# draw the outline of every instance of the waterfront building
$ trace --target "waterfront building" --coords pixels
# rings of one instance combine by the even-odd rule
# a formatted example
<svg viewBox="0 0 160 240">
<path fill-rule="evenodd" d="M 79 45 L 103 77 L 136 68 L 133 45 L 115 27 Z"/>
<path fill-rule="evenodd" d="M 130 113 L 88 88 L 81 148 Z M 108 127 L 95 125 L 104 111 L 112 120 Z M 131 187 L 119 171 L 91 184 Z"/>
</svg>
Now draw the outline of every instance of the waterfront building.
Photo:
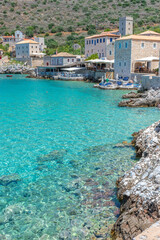
<svg viewBox="0 0 160 240">
<path fill-rule="evenodd" d="M 35 41 L 28 39 L 29 40 L 24 40 L 17 43 L 16 46 L 16 58 L 19 59 L 24 58 L 28 58 L 33 55 L 40 53 L 39 48 L 39 43 Z"/>
<path fill-rule="evenodd" d="M 126 36 L 116 40 L 115 45 L 115 63 L 114 65 L 115 77 L 118 73 L 118 76 L 133 78 L 132 76 L 136 76 L 135 75 L 139 76 L 143 74 L 155 74 L 159 64 L 159 60 L 160 38 L 160 34 L 159 34 L 155 32 L 148 31 L 141 33 L 142 34 Z"/>
<path fill-rule="evenodd" d="M 98 54 L 98 57 L 101 58 L 106 58 L 110 60 L 113 60 L 114 58 L 114 44 L 116 39 L 120 38 L 119 31 L 114 31 L 110 32 L 103 32 L 103 33 L 91 36 L 85 38 L 85 57 L 87 58 L 91 56 L 93 54 Z"/>
<path fill-rule="evenodd" d="M 26 40 L 21 41 L 16 44 L 16 60 L 24 62 L 27 62 L 30 66 L 34 67 L 43 65 L 43 61 L 44 53 L 41 53 L 39 47 L 39 43 L 30 39 L 26 39 Z"/>
<path fill-rule="evenodd" d="M 77 62 L 77 56 L 66 52 L 62 52 L 54 55 L 44 57 L 44 66 L 64 66 L 73 64 Z"/>
<path fill-rule="evenodd" d="M 129 35 L 133 34 L 133 18 L 131 17 L 121 17 L 119 20 L 119 31 L 121 35 L 122 36 Z"/>
</svg>

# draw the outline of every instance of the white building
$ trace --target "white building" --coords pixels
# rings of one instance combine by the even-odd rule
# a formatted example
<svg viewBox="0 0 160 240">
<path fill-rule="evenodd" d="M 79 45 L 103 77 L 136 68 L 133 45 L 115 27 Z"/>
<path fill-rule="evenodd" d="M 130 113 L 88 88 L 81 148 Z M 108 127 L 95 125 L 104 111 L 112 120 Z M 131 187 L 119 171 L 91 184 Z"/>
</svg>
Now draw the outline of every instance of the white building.
<svg viewBox="0 0 160 240">
<path fill-rule="evenodd" d="M 44 37 L 34 37 L 33 40 L 39 43 L 39 48 L 40 52 L 43 52 L 46 47 L 44 39 Z"/>
<path fill-rule="evenodd" d="M 21 41 L 17 43 L 16 44 L 16 57 L 17 61 L 19 59 L 24 59 L 32 57 L 30 56 L 38 55 L 40 54 L 39 45 L 39 43 L 35 41 L 31 40 L 25 40 Z"/>
<path fill-rule="evenodd" d="M 15 41 L 18 42 L 24 39 L 25 37 L 25 36 L 21 31 L 17 30 L 16 32 L 15 30 Z"/>
<path fill-rule="evenodd" d="M 110 32 L 103 32 L 103 33 L 91 36 L 85 38 L 85 57 L 87 58 L 93 54 L 98 54 L 99 58 L 106 58 L 110 60 L 114 59 L 114 43 L 116 39 L 120 37 L 119 32 L 120 31 L 114 31 Z"/>
</svg>

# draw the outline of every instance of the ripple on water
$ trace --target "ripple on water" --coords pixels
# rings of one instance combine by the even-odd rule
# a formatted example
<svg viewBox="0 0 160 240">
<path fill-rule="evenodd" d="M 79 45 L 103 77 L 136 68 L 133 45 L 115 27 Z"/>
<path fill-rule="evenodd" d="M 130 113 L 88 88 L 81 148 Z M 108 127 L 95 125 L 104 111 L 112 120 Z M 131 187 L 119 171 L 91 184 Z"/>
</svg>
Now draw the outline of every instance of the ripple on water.
<svg viewBox="0 0 160 240">
<path fill-rule="evenodd" d="M 1 113 L 0 124 L 0 148 L 1 156 L 0 169 L 0 237 L 7 239 L 66 239 L 79 240 L 90 239 L 94 236 L 103 239 L 108 238 L 112 224 L 116 221 L 119 211 L 119 203 L 116 197 L 115 181 L 135 163 L 134 150 L 130 147 L 114 147 L 126 140 L 130 141 L 131 133 L 159 119 L 159 111 L 155 109 L 132 109 L 118 108 L 117 104 L 122 94 L 122 91 L 101 91 L 92 88 L 92 84 L 73 82 L 61 82 L 41 80 L 31 80 L 25 79 L 21 76 L 17 76 L 10 80 L 1 75 L 0 84 L 0 109 Z M 1 179 L 2 175 L 10 175 L 9 180 Z"/>
</svg>

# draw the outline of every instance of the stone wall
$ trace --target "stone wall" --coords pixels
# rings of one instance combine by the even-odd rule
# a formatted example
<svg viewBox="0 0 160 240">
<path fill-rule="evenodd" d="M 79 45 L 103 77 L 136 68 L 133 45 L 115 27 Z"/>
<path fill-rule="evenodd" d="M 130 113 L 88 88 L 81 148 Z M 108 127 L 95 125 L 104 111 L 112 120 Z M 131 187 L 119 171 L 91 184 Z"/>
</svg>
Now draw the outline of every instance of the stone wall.
<svg viewBox="0 0 160 240">
<path fill-rule="evenodd" d="M 142 76 L 141 85 L 142 87 L 141 88 L 143 91 L 148 90 L 152 88 L 155 89 L 160 88 L 160 77 L 158 76 Z"/>
</svg>

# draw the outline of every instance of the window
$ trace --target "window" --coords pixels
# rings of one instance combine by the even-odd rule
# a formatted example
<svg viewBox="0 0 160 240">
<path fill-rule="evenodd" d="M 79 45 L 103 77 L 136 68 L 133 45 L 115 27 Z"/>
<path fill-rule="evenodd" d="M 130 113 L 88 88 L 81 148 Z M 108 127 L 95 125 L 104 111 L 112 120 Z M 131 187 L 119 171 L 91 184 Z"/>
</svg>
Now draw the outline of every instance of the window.
<svg viewBox="0 0 160 240">
<path fill-rule="evenodd" d="M 157 44 L 155 43 L 153 43 L 153 48 L 156 49 L 157 48 Z"/>
<path fill-rule="evenodd" d="M 94 40 L 94 45 L 96 45 L 96 40 Z"/>
<path fill-rule="evenodd" d="M 109 55 L 112 55 L 112 51 L 109 51 Z"/>
<path fill-rule="evenodd" d="M 121 43 L 119 43 L 119 49 L 121 49 Z"/>
<path fill-rule="evenodd" d="M 125 42 L 125 48 L 128 48 L 128 44 L 129 43 Z"/>
<path fill-rule="evenodd" d="M 141 48 L 144 48 L 144 43 L 141 43 Z"/>
<path fill-rule="evenodd" d="M 97 43 L 99 43 L 99 39 L 97 39 Z"/>
<path fill-rule="evenodd" d="M 114 41 L 112 40 L 114 39 L 110 38 L 110 42 Z"/>
<path fill-rule="evenodd" d="M 92 43 L 93 45 L 93 41 L 92 39 Z"/>
<path fill-rule="evenodd" d="M 103 38 L 103 44 L 105 42 L 105 38 Z"/>
<path fill-rule="evenodd" d="M 72 59 L 72 62 L 74 62 L 74 59 Z"/>
<path fill-rule="evenodd" d="M 121 67 L 121 62 L 119 62 L 119 67 Z"/>
<path fill-rule="evenodd" d="M 102 57 L 104 57 L 104 53 L 102 53 Z"/>
<path fill-rule="evenodd" d="M 100 43 L 102 43 L 102 39 L 100 39 Z"/>
<path fill-rule="evenodd" d="M 91 44 L 91 41 L 89 39 L 89 44 Z"/>
<path fill-rule="evenodd" d="M 126 62 L 124 62 L 124 66 L 126 66 Z"/>
<path fill-rule="evenodd" d="M 70 61 L 68 58 L 68 63 Z"/>
<path fill-rule="evenodd" d="M 101 58 L 101 53 L 99 53 L 99 58 Z"/>
</svg>

